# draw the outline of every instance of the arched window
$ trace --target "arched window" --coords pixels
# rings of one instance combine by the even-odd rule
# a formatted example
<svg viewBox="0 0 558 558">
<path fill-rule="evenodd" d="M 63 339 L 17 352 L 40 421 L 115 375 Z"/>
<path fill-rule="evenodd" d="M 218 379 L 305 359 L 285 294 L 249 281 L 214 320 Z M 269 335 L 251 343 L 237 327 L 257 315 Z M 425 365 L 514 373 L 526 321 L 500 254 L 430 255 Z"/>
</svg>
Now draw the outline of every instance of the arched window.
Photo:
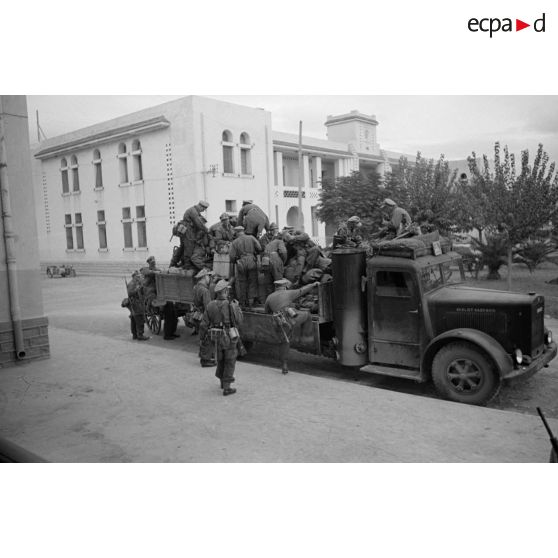
<svg viewBox="0 0 558 558">
<path fill-rule="evenodd" d="M 121 143 L 118 148 L 119 170 L 119 176 L 120 184 L 125 184 L 129 182 L 128 173 L 127 150 L 125 143 Z"/>
<path fill-rule="evenodd" d="M 142 153 L 140 141 L 136 139 L 132 143 L 133 169 L 133 177 L 134 181 L 139 181 L 143 180 L 142 159 Z"/>
<path fill-rule="evenodd" d="M 61 161 L 61 168 L 60 166 L 62 185 L 62 193 L 65 194 L 69 194 L 70 190 L 69 189 L 68 170 L 68 166 L 66 158 L 62 158 Z"/>
<path fill-rule="evenodd" d="M 250 136 L 246 132 L 242 132 L 240 136 L 240 144 L 241 166 L 241 175 L 252 175 L 251 158 L 251 151 L 252 147 L 250 143 Z"/>
<path fill-rule="evenodd" d="M 72 174 L 72 192 L 79 192 L 80 190 L 79 178 L 78 161 L 76 155 L 71 156 L 70 166 Z"/>
<path fill-rule="evenodd" d="M 94 189 L 103 189 L 102 170 L 102 164 L 100 151 L 96 148 L 93 153 L 94 178 L 95 182 L 94 183 Z"/>
<path fill-rule="evenodd" d="M 234 147 L 232 134 L 229 130 L 225 130 L 222 134 L 223 163 L 223 173 L 230 174 L 234 173 Z"/>
</svg>

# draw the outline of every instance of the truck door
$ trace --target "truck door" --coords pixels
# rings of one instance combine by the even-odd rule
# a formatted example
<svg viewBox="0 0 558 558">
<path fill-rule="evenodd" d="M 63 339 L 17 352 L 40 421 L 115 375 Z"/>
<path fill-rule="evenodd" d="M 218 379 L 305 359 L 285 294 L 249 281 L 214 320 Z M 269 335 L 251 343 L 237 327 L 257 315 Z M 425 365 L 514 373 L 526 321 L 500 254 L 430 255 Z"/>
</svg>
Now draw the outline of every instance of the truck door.
<svg viewBox="0 0 558 558">
<path fill-rule="evenodd" d="M 420 293 L 415 276 L 405 271 L 376 270 L 369 279 L 369 317 L 370 331 L 369 354 L 370 362 L 416 368 L 420 367 Z"/>
</svg>

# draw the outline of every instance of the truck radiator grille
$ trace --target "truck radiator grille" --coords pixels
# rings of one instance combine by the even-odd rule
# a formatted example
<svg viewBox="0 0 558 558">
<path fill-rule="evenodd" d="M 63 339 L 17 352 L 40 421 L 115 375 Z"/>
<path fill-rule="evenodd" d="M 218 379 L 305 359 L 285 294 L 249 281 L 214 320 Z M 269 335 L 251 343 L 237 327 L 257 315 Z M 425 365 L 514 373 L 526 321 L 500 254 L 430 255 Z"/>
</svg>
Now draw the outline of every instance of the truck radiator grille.
<svg viewBox="0 0 558 558">
<path fill-rule="evenodd" d="M 446 315 L 446 325 L 448 329 L 465 328 L 471 328 L 486 332 L 494 332 L 505 333 L 507 326 L 506 314 L 499 312 L 482 313 L 470 312 L 448 312 Z"/>
</svg>

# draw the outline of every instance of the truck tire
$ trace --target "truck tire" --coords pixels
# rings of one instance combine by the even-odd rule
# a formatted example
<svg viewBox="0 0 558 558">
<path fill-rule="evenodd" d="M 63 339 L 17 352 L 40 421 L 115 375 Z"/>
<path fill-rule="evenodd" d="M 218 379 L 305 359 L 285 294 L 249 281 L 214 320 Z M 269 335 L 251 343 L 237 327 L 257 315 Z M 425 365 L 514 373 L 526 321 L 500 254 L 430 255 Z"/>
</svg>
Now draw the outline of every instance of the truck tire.
<svg viewBox="0 0 558 558">
<path fill-rule="evenodd" d="M 436 390 L 442 397 L 457 402 L 478 405 L 485 405 L 498 393 L 500 386 L 500 380 L 492 364 L 485 354 L 473 345 L 465 342 L 455 342 L 442 347 L 435 356 L 432 365 L 432 377 Z"/>
</svg>

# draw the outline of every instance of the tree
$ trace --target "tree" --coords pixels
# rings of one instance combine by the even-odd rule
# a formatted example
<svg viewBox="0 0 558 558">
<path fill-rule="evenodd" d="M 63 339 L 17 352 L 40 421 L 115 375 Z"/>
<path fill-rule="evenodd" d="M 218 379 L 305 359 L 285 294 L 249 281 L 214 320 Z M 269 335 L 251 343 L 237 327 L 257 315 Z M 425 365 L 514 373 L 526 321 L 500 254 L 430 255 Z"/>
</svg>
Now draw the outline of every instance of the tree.
<svg viewBox="0 0 558 558">
<path fill-rule="evenodd" d="M 487 232 L 498 234 L 505 239 L 507 254 L 508 276 L 508 290 L 511 290 L 511 269 L 514 246 L 526 240 L 555 218 L 557 213 L 558 193 L 558 175 L 555 175 L 555 163 L 550 164 L 548 155 L 540 143 L 532 167 L 529 163 L 529 151 L 523 150 L 521 156 L 521 172 L 517 176 L 514 155 L 509 153 L 508 148 L 504 147 L 502 160 L 500 149 L 500 145 L 497 141 L 494 150 L 494 171 L 489 168 L 487 157 L 483 156 L 484 168 L 479 168 L 475 152 L 468 159 L 471 175 L 472 189 L 483 193 L 482 219 Z M 476 215 L 470 214 L 471 219 L 475 219 Z"/>
<path fill-rule="evenodd" d="M 405 193 L 407 207 L 412 218 L 417 222 L 428 221 L 444 234 L 454 229 L 459 207 L 456 196 L 456 181 L 457 169 L 452 170 L 442 154 L 437 161 L 433 159 L 424 159 L 418 151 L 415 162 L 412 166 L 405 158 L 401 158 L 397 175 L 401 188 Z"/>
<path fill-rule="evenodd" d="M 358 172 L 353 172 L 350 176 L 340 177 L 333 181 L 323 180 L 317 212 L 317 216 L 320 220 L 335 224 L 339 224 L 354 215 L 359 216 L 363 225 L 362 233 L 368 235 L 376 231 L 381 225 L 381 218 L 380 207 L 381 203 L 386 196 L 386 191 L 382 187 L 382 181 L 379 174 L 373 173 L 366 177 Z"/>
</svg>

